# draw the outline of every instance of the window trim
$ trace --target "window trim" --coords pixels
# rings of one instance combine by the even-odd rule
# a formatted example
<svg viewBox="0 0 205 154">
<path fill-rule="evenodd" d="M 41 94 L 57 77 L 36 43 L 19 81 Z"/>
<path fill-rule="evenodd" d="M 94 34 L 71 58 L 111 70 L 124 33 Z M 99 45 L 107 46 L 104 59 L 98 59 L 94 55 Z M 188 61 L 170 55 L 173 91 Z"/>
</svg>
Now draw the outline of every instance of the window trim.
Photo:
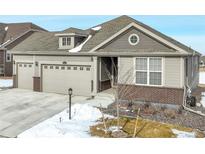
<svg viewBox="0 0 205 154">
<path fill-rule="evenodd" d="M 62 40 L 60 41 L 62 41 L 61 46 L 64 47 L 71 46 L 71 37 L 61 37 Z M 70 39 L 70 44 L 68 44 L 68 39 Z M 65 38 L 65 42 L 64 41 Z M 63 44 L 65 43 L 65 45 Z"/>
<path fill-rule="evenodd" d="M 134 46 L 138 44 L 140 40 L 138 35 L 134 33 L 132 34 L 130 34 L 129 38 L 128 36 L 128 41 L 130 45 Z M 132 43 L 130 39 L 131 39 L 132 36 L 136 36 L 137 38 L 137 42 L 136 43 Z"/>
<path fill-rule="evenodd" d="M 134 73 L 134 84 L 137 85 L 143 86 L 158 87 L 163 87 L 164 85 L 164 57 L 134 57 L 134 71 L 133 69 Z M 161 60 L 161 71 L 151 71 L 152 72 L 160 72 L 161 74 L 161 84 L 159 85 L 150 84 L 150 67 L 149 64 L 150 58 L 160 58 Z M 142 71 L 140 72 L 147 72 L 147 84 L 141 84 L 136 82 L 136 71 L 137 73 L 136 64 L 136 59 L 139 58 L 147 58 L 147 67 L 148 65 L 147 70 L 148 71 L 138 70 L 138 72 Z"/>
</svg>

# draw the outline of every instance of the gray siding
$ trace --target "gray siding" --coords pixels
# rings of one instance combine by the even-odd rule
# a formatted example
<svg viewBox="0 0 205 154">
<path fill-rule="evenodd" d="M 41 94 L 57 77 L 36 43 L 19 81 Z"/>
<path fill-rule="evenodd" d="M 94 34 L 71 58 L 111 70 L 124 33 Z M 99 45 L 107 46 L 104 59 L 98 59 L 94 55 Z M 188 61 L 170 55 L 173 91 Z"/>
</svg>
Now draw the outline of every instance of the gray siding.
<svg viewBox="0 0 205 154">
<path fill-rule="evenodd" d="M 134 84 L 134 61 L 132 57 L 119 57 L 118 60 L 118 71 L 119 75 L 118 78 L 118 82 L 121 84 Z"/>
<path fill-rule="evenodd" d="M 133 49 L 133 51 L 139 50 L 144 51 L 150 50 L 165 51 L 171 49 L 166 46 L 162 44 L 145 34 L 134 28 L 132 28 L 123 33 L 112 41 L 112 42 L 103 47 L 107 51 L 115 49 L 121 49 L 118 51 L 123 51 L 123 48 L 125 53 L 126 49 Z M 131 34 L 137 34 L 139 37 L 139 42 L 137 45 L 133 45 L 135 46 L 129 44 L 128 39 Z"/>
<path fill-rule="evenodd" d="M 187 66 L 188 70 L 187 68 L 187 74 L 186 72 L 184 73 L 188 75 L 187 76 L 185 75 L 186 84 L 190 87 L 194 89 L 195 88 L 198 86 L 199 82 L 199 56 L 191 56 L 187 58 L 187 63 L 185 63 L 185 68 L 187 64 Z"/>
<path fill-rule="evenodd" d="M 184 74 L 183 59 L 181 58 L 164 58 L 163 67 L 163 75 L 162 79 L 163 87 L 170 87 L 177 88 L 181 88 L 183 87 L 184 77 L 183 79 Z M 135 84 L 135 73 L 134 58 L 132 57 L 119 57 L 119 75 L 118 80 L 120 84 Z"/>
<path fill-rule="evenodd" d="M 182 88 L 183 86 L 183 73 L 182 75 L 183 71 L 183 64 L 182 60 L 184 59 L 181 58 L 165 58 L 164 65 L 164 86 L 169 87 Z"/>
</svg>

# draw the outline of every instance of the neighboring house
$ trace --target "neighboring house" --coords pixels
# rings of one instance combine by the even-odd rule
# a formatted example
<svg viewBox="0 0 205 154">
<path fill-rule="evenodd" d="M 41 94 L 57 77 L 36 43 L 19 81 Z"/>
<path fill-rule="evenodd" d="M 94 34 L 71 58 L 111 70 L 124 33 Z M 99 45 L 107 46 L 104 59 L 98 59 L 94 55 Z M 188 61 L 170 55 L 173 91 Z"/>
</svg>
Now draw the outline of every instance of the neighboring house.
<svg viewBox="0 0 205 154">
<path fill-rule="evenodd" d="M 12 66 L 13 68 L 12 61 L 12 56 L 10 52 L 10 48 L 11 49 L 16 45 L 25 39 L 29 36 L 35 31 L 45 31 L 44 29 L 34 24 L 30 23 L 10 23 L 8 24 L 4 23 L 0 23 L 0 76 L 12 76 Z"/>
<path fill-rule="evenodd" d="M 94 96 L 99 92 L 112 87 L 118 83 L 120 91 L 123 91 L 120 96 L 123 99 L 146 101 L 173 104 L 182 104 L 183 98 L 184 87 L 187 86 L 193 89 L 197 87 L 199 80 L 199 60 L 200 54 L 194 50 L 159 32 L 146 25 L 127 16 L 120 16 L 120 17 L 96 26 L 87 30 L 83 30 L 71 28 L 61 32 L 36 32 L 23 41 L 12 49 L 14 56 L 13 74 L 15 87 L 39 91 L 56 93 L 67 94 L 69 88 L 72 88 L 74 95 Z"/>
<path fill-rule="evenodd" d="M 205 56 L 202 56 L 200 59 L 200 65 L 201 67 L 205 67 Z"/>
</svg>

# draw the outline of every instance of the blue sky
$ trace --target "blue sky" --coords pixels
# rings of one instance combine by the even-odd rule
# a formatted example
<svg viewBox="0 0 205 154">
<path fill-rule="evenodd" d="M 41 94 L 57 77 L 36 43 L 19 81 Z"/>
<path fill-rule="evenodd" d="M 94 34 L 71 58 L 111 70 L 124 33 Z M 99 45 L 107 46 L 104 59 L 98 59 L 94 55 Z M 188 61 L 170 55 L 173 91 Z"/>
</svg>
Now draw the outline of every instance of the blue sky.
<svg viewBox="0 0 205 154">
<path fill-rule="evenodd" d="M 144 16 L 141 15 L 137 16 L 130 16 L 158 30 L 163 33 L 176 39 L 198 51 L 205 54 L 205 16 L 161 16 L 163 15 L 157 16 Z M 118 16 L 106 16 L 108 15 L 94 16 L 58 16 L 51 15 L 47 16 L 0 16 L 0 22 L 10 23 L 13 22 L 32 22 L 42 27 L 51 31 L 56 31 L 65 29 L 69 27 L 75 27 L 85 29 L 96 25 L 114 18 Z"/>
</svg>

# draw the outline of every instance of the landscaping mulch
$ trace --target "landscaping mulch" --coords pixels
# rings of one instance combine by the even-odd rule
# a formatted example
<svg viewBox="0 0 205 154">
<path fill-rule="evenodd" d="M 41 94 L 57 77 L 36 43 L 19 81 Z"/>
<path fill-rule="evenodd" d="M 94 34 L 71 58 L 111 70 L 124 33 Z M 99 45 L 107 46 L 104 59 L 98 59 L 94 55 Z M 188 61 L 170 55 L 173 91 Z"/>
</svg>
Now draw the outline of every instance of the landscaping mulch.
<svg viewBox="0 0 205 154">
<path fill-rule="evenodd" d="M 153 106 L 149 104 L 139 104 L 135 103 L 131 105 L 129 104 L 131 103 L 122 102 L 124 103 L 120 103 L 120 116 L 127 116 L 135 118 L 137 115 L 137 111 L 139 107 L 141 109 L 140 113 L 140 117 L 146 119 L 152 120 L 160 122 L 172 124 L 181 126 L 188 127 L 195 129 L 198 129 L 202 131 L 205 131 L 205 117 L 186 111 L 180 107 L 181 108 L 175 108 L 175 109 L 162 106 L 163 107 L 159 107 Z M 116 108 L 116 103 L 112 103 L 108 108 L 103 110 L 104 113 L 109 114 L 116 116 L 117 115 Z"/>
</svg>

